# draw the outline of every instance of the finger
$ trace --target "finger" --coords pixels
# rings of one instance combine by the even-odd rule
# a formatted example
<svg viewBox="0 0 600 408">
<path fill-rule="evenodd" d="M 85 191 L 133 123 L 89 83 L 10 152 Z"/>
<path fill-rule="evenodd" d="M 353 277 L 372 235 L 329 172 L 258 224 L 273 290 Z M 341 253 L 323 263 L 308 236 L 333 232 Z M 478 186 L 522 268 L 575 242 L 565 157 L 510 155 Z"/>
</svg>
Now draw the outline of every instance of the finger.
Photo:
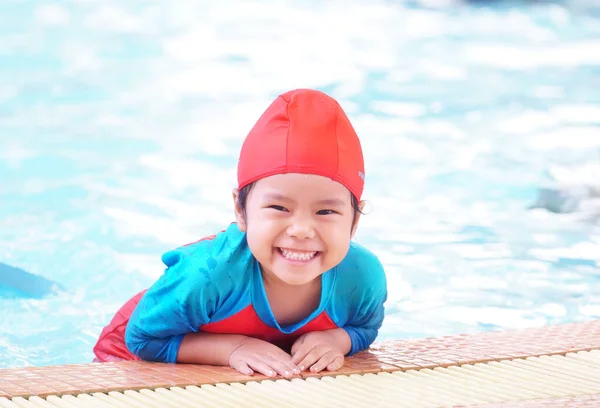
<svg viewBox="0 0 600 408">
<path fill-rule="evenodd" d="M 304 340 L 297 345 L 294 342 L 295 350 L 292 346 L 292 362 L 299 366 L 301 361 L 305 359 L 308 354 L 314 350 L 318 346 L 311 342 L 304 342 Z M 309 366 L 304 365 L 305 368 Z"/>
<path fill-rule="evenodd" d="M 273 377 L 277 375 L 277 372 L 272 368 L 270 364 L 265 361 L 264 362 L 264 358 L 252 358 L 247 361 L 248 366 L 257 372 L 264 375 L 269 377 Z"/>
<path fill-rule="evenodd" d="M 293 355 L 297 353 L 298 349 L 300 349 L 303 344 L 304 344 L 305 336 L 304 334 L 303 336 L 299 337 L 293 344 L 291 350 L 291 354 Z"/>
<path fill-rule="evenodd" d="M 328 350 L 321 346 L 317 346 L 310 350 L 297 365 L 299 369 L 303 371 L 308 368 L 314 365 L 323 355 Z"/>
<path fill-rule="evenodd" d="M 311 364 L 310 370 L 313 372 L 319 372 L 325 369 L 328 365 L 332 363 L 337 356 L 339 356 L 339 353 L 334 351 L 329 351 L 321 356 L 318 360 L 317 362 L 312 365 Z"/>
<path fill-rule="evenodd" d="M 339 355 L 334 358 L 334 360 L 326 367 L 328 371 L 334 371 L 338 370 L 342 368 L 344 363 L 344 356 Z"/>
<path fill-rule="evenodd" d="M 294 375 L 300 373 L 296 365 L 292 363 L 291 359 L 288 357 L 284 359 L 281 359 L 270 356 L 265 357 L 265 362 L 280 375 L 288 378 Z"/>
<path fill-rule="evenodd" d="M 300 365 L 300 362 L 304 360 L 310 352 L 314 349 L 311 345 L 307 344 L 304 344 L 299 346 L 296 350 L 292 350 L 292 362 L 297 365 Z"/>
<path fill-rule="evenodd" d="M 231 366 L 234 368 L 234 369 L 242 374 L 247 375 L 253 375 L 254 371 L 249 367 L 247 363 L 243 361 L 240 361 Z"/>
<path fill-rule="evenodd" d="M 289 375 L 285 372 L 290 372 L 289 376 L 300 373 L 300 371 L 296 364 L 295 364 L 291 355 L 281 349 L 277 348 L 274 352 L 269 353 L 266 357 L 272 359 L 275 365 L 276 363 L 278 367 L 271 366 L 276 369 L 282 375 L 287 377 Z M 280 366 L 283 365 L 284 367 Z M 283 372 L 280 371 L 283 370 Z"/>
</svg>

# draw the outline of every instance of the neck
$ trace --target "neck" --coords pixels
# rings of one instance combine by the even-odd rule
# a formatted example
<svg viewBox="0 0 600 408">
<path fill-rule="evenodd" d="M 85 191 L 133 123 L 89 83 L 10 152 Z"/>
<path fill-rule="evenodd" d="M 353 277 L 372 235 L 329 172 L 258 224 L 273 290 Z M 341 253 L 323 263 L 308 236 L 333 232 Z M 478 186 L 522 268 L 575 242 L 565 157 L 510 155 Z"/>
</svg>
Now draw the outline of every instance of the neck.
<svg viewBox="0 0 600 408">
<path fill-rule="evenodd" d="M 319 276 L 313 280 L 304 284 L 300 285 L 291 285 L 286 283 L 278 278 L 274 275 L 265 271 L 265 269 L 261 266 L 263 285 L 267 291 L 274 292 L 272 291 L 283 292 L 292 291 L 296 293 L 306 291 L 314 290 L 315 287 L 320 287 L 321 283 L 321 276 Z"/>
</svg>

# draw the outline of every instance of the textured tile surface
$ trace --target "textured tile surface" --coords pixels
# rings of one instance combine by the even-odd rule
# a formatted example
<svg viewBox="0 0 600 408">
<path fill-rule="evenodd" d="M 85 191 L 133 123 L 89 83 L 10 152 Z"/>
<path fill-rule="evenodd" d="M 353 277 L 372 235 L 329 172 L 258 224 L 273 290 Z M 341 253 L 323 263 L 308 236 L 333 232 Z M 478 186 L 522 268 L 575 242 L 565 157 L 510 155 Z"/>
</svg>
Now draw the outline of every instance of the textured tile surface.
<svg viewBox="0 0 600 408">
<path fill-rule="evenodd" d="M 452 408 L 534 408 L 600 408 L 600 394 L 595 394 L 593 395 L 587 395 L 573 396 L 558 398 L 549 398 L 524 401 L 508 402 L 480 405 L 472 406 L 456 405 Z"/>
<path fill-rule="evenodd" d="M 573 352 L 600 349 L 600 321 L 588 322 L 516 331 L 498 332 L 420 339 L 400 340 L 373 345 L 370 351 L 361 353 L 347 359 L 343 368 L 337 372 L 314 373 L 304 372 L 299 377 L 306 378 L 336 375 L 369 374 L 374 373 L 428 369 L 535 356 L 562 354 Z M 191 365 L 175 365 L 140 362 L 117 362 L 45 367 L 34 367 L 0 370 L 0 396 L 6 398 L 56 395 L 163 388 L 222 383 L 241 383 L 264 380 L 263 376 L 244 376 L 226 367 Z M 588 405 L 598 401 L 596 396 L 582 397 L 571 400 L 558 399 L 556 403 L 550 402 L 543 406 L 570 406 L 577 407 L 600 406 L 600 402 L 596 405 Z M 516 405 L 488 405 L 485 407 L 536 407 L 540 405 Z"/>
</svg>

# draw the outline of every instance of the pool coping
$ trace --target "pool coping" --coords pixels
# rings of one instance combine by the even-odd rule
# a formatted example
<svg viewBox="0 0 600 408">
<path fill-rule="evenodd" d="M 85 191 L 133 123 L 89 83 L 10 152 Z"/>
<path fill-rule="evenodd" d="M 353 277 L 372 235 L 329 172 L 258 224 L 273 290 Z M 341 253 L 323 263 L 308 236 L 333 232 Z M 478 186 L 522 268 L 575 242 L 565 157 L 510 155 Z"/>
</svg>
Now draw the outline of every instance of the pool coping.
<svg viewBox="0 0 600 408">
<path fill-rule="evenodd" d="M 516 330 L 498 331 L 428 338 L 395 340 L 376 343 L 368 350 L 347 358 L 343 368 L 337 371 L 317 373 L 304 372 L 294 378 L 304 378 L 428 369 L 550 355 L 563 355 L 570 353 L 600 349 L 600 319 L 591 321 Z M 242 375 L 227 367 L 185 364 L 167 364 L 136 361 L 132 362 L 114 362 L 0 369 L 0 398 L 61 396 L 85 393 L 148 389 L 224 383 L 258 381 L 275 378 L 260 375 L 248 376 Z M 580 404 L 582 398 L 595 401 L 600 407 L 600 394 L 596 401 L 593 396 L 564 396 L 572 399 L 574 406 L 585 406 Z M 553 406 L 552 399 L 542 406 Z M 489 405 L 489 407 L 510 406 L 510 405 Z"/>
</svg>

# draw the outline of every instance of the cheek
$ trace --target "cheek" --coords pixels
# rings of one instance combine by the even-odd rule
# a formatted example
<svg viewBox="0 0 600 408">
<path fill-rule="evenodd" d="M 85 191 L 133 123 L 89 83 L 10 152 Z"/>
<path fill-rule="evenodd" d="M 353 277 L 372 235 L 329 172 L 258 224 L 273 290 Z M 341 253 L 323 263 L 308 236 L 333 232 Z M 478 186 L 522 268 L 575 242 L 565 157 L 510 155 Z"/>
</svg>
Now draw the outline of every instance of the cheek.
<svg viewBox="0 0 600 408">
<path fill-rule="evenodd" d="M 339 225 L 334 229 L 330 229 L 327 235 L 327 242 L 328 250 L 334 257 L 338 257 L 343 258 L 346 254 L 349 249 L 351 238 L 350 232 L 346 226 Z"/>
<path fill-rule="evenodd" d="M 285 225 L 281 217 L 275 217 L 269 214 L 259 213 L 252 213 L 247 219 L 247 232 L 252 234 L 255 240 L 264 242 L 273 239 L 284 229 Z"/>
<path fill-rule="evenodd" d="M 250 251 L 254 257 L 258 262 L 262 264 L 268 260 L 266 259 L 265 246 L 256 236 L 247 233 L 247 240 Z"/>
<path fill-rule="evenodd" d="M 269 232 L 268 229 L 264 228 L 264 224 L 255 223 L 254 224 L 250 223 L 246 233 L 247 240 L 251 251 L 255 254 L 264 254 L 271 251 L 272 247 L 272 236 Z"/>
</svg>

